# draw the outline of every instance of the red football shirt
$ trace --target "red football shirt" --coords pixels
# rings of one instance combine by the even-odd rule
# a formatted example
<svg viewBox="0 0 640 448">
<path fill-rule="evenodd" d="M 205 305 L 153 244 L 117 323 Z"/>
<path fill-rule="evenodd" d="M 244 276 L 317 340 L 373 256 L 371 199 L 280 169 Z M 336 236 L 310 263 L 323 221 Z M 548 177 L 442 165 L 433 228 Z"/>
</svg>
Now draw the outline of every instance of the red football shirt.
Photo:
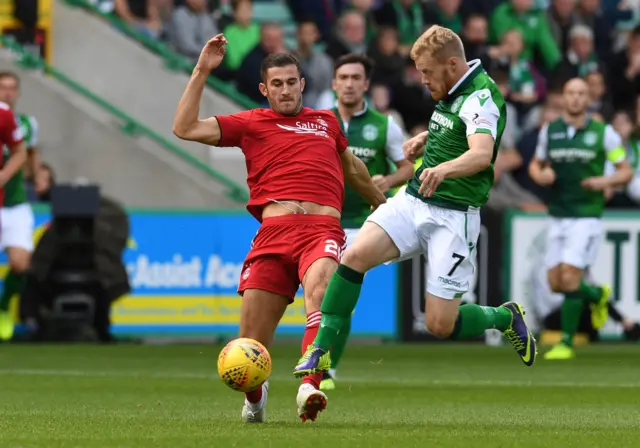
<svg viewBox="0 0 640 448">
<path fill-rule="evenodd" d="M 23 139 L 22 131 L 18 125 L 15 117 L 9 106 L 6 103 L 0 102 L 0 147 L 12 147 L 21 142 Z M 2 204 L 4 200 L 4 186 L 0 190 L 0 204 Z M 0 162 L 0 166 L 2 166 L 5 158 L 1 158 Z"/>
<path fill-rule="evenodd" d="M 348 143 L 334 114 L 329 111 L 304 108 L 295 116 L 281 115 L 270 109 L 256 109 L 229 115 L 216 117 L 221 130 L 221 138 L 218 146 L 227 147 L 241 147 L 246 160 L 247 174 L 247 182 L 250 192 L 250 199 L 246 208 L 258 221 L 262 222 L 262 211 L 265 205 L 273 200 L 286 200 L 309 201 L 341 210 L 344 196 L 344 178 L 339 154 L 347 149 Z"/>
</svg>

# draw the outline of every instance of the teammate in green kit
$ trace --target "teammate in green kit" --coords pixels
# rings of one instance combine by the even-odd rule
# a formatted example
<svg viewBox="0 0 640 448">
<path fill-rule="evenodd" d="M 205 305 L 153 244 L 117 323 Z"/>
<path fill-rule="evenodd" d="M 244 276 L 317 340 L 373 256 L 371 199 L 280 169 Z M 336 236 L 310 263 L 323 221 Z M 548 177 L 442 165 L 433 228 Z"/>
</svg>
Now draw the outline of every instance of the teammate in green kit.
<svg viewBox="0 0 640 448">
<path fill-rule="evenodd" d="M 414 44 L 410 54 L 437 104 L 429 124 L 428 138 L 424 133 L 406 142 L 403 147 L 407 159 L 413 162 L 420 151 L 424 153 L 422 166 L 409 182 L 405 191 L 401 191 L 371 214 L 351 246 L 346 249 L 336 273 L 331 278 L 321 306 L 322 315 L 319 333 L 294 370 L 295 377 L 331 368 L 329 353 L 357 303 L 365 272 L 381 264 L 425 253 L 427 261 L 426 327 L 435 336 L 457 340 L 477 337 L 492 328 L 502 331 L 514 347 L 525 365 L 533 366 L 536 356 L 536 343 L 523 318 L 524 312 L 519 304 L 510 302 L 498 307 L 485 307 L 474 304 L 460 305 L 460 299 L 468 290 L 475 268 L 474 251 L 480 230 L 480 208 L 487 200 L 494 180 L 493 165 L 506 121 L 506 106 L 499 89 L 477 60 L 467 62 L 461 40 L 452 30 L 432 25 Z"/>
<path fill-rule="evenodd" d="M 338 119 L 349 142 L 349 150 L 364 162 L 376 186 L 385 194 L 390 195 L 390 189 L 405 184 L 413 174 L 413 165 L 405 159 L 402 149 L 404 138 L 401 128 L 389 117 L 371 108 L 365 99 L 365 95 L 369 88 L 374 63 L 368 57 L 358 54 L 347 54 L 336 61 L 334 69 L 333 89 L 336 93 L 337 99 L 333 112 Z M 345 185 L 345 199 L 343 204 L 341 221 L 347 238 L 347 246 L 351 244 L 370 213 L 370 205 L 349 187 Z M 350 332 L 350 319 L 347 326 L 340 332 L 338 340 L 331 350 L 332 370 L 324 374 L 320 387 L 325 390 L 334 388 L 335 371 L 343 354 Z M 391 172 L 389 161 L 395 164 L 397 171 Z"/>
<path fill-rule="evenodd" d="M 8 255 L 10 269 L 4 280 L 4 288 L 0 297 L 0 340 L 7 340 L 12 339 L 14 324 L 9 312 L 9 306 L 11 298 L 22 291 L 26 272 L 29 266 L 33 249 L 34 216 L 30 205 L 27 201 L 27 194 L 24 181 L 24 174 L 22 168 L 4 186 L 4 201 L 0 214 L 0 246 Z M 38 129 L 37 123 L 34 117 L 15 113 L 17 124 L 22 132 L 27 150 L 27 165 L 35 181 L 36 191 L 42 188 L 40 180 L 39 169 L 40 163 L 36 149 Z M 5 72 L 0 74 L 0 100 L 8 104 L 13 110 L 19 97 L 19 78 L 13 73 Z M 9 153 L 5 146 L 2 153 L 6 163 Z"/>
<path fill-rule="evenodd" d="M 551 360 L 569 359 L 575 356 L 573 349 L 573 337 L 578 328 L 584 304 L 589 304 L 592 309 L 592 324 L 595 329 L 602 328 L 608 316 L 607 303 L 612 289 L 608 286 L 598 286 L 588 283 L 583 273 L 595 260 L 602 233 L 601 218 L 605 203 L 604 190 L 628 184 L 633 174 L 626 160 L 626 155 L 619 134 L 610 126 L 589 117 L 587 110 L 590 101 L 587 83 L 583 80 L 575 77 L 564 85 L 564 109 L 562 117 L 544 126 L 540 132 L 535 156 L 529 166 L 530 177 L 537 183 L 552 188 L 548 207 L 550 220 L 547 237 L 546 265 L 549 283 L 552 290 L 565 296 L 561 311 L 562 342 L 552 348 L 544 357 Z M 615 165 L 616 171 L 609 176 L 604 175 L 607 160 Z"/>
</svg>

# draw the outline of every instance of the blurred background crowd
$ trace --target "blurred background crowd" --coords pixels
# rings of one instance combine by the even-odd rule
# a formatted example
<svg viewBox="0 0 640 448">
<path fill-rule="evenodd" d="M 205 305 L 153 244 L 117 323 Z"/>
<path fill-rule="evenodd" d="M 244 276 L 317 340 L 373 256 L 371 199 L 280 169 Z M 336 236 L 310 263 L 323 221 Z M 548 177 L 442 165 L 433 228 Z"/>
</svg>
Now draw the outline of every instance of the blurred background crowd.
<svg viewBox="0 0 640 448">
<path fill-rule="evenodd" d="M 408 54 L 414 40 L 431 24 L 449 27 L 462 36 L 468 60 L 479 59 L 509 100 L 509 120 L 496 165 L 496 188 L 488 206 L 497 209 L 515 207 L 527 211 L 544 211 L 545 193 L 528 178 L 527 167 L 535 149 L 538 130 L 543 123 L 558 115 L 561 107 L 561 87 L 568 78 L 579 76 L 588 80 L 593 101 L 591 108 L 594 117 L 612 123 L 624 139 L 635 167 L 640 126 L 640 13 L 638 0 L 385 0 L 261 0 L 95 0 L 102 10 L 112 12 L 151 38 L 162 40 L 185 57 L 195 60 L 205 41 L 222 31 L 230 42 L 224 66 L 213 75 L 234 83 L 239 91 L 257 103 L 265 102 L 257 88 L 260 79 L 259 64 L 266 55 L 275 52 L 291 51 L 300 58 L 307 83 L 305 102 L 307 106 L 322 109 L 333 107 L 335 99 L 331 86 L 333 60 L 349 52 L 367 53 L 377 63 L 368 97 L 375 108 L 392 116 L 409 136 L 426 129 L 434 104 Z M 640 197 L 629 192 L 609 192 L 611 207 L 634 207 Z"/>
</svg>

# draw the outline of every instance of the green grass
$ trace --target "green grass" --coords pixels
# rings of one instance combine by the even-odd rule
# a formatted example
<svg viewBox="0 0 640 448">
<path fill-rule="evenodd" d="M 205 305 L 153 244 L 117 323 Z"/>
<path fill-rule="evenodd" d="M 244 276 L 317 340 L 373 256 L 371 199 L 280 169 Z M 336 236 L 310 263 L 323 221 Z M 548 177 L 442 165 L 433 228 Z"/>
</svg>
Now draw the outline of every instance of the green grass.
<svg viewBox="0 0 640 448">
<path fill-rule="evenodd" d="M 526 368 L 510 349 L 446 344 L 417 345 L 353 346 L 348 349 L 337 390 L 329 394 L 328 408 L 315 423 L 301 424 L 294 409 L 297 384 L 290 372 L 299 355 L 298 347 L 291 345 L 273 347 L 274 366 L 268 408 L 269 423 L 262 425 L 243 425 L 239 420 L 243 397 L 218 381 L 214 366 L 220 346 L 0 346 L 0 448 L 117 447 L 137 448 L 156 447 L 309 447 L 457 447 L 638 447 L 640 436 L 640 346 L 602 345 L 579 349 L 578 358 L 568 362 L 546 362 L 540 358 L 535 368 Z"/>
</svg>

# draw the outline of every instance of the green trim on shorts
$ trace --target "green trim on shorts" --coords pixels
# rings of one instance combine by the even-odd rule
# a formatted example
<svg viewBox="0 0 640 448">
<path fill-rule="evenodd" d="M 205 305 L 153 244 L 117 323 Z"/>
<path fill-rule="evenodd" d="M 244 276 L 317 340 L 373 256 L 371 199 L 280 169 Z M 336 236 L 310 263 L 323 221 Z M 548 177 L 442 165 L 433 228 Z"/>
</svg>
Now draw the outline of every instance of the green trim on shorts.
<svg viewBox="0 0 640 448">
<path fill-rule="evenodd" d="M 464 219 L 464 226 L 465 242 L 468 243 L 468 218 L 466 213 L 465 212 Z"/>
</svg>

